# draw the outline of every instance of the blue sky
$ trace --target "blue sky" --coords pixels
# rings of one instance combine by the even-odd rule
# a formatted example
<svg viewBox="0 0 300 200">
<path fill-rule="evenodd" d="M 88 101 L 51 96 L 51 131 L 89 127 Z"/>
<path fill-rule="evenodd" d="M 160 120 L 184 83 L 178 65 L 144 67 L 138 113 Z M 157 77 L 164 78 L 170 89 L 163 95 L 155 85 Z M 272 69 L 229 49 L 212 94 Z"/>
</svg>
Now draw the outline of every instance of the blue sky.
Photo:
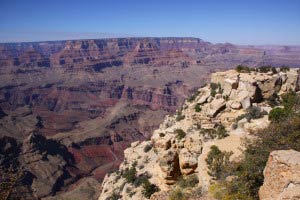
<svg viewBox="0 0 300 200">
<path fill-rule="evenodd" d="M 141 36 L 166 37 L 184 36 L 197 37 L 214 43 L 229 42 L 236 44 L 279 44 L 300 45 L 300 0 L 0 0 L 0 42 L 31 41 L 73 39 L 88 38 Z"/>
</svg>

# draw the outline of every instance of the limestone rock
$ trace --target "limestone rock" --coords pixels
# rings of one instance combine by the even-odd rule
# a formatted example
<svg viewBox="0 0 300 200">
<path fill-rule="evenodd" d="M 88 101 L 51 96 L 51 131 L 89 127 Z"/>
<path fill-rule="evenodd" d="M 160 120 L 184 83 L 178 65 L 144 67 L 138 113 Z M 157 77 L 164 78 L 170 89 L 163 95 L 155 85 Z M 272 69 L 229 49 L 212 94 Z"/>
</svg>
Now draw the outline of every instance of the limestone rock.
<svg viewBox="0 0 300 200">
<path fill-rule="evenodd" d="M 179 154 L 179 161 L 181 172 L 182 174 L 187 175 L 193 173 L 197 167 L 198 163 L 198 158 L 199 154 L 198 154 L 191 152 L 184 148 L 184 149 L 181 150 Z"/>
<path fill-rule="evenodd" d="M 179 158 L 177 152 L 172 150 L 168 150 L 170 151 L 166 151 L 162 152 L 159 158 L 159 166 L 162 172 L 162 177 L 163 177 L 166 184 L 173 184 L 176 180 L 178 176 L 180 176 Z"/>
<path fill-rule="evenodd" d="M 220 111 L 226 107 L 226 103 L 224 99 L 222 98 L 218 98 L 220 99 L 214 99 L 210 104 L 206 104 L 203 108 L 205 114 L 209 117 L 215 117 Z"/>
<path fill-rule="evenodd" d="M 292 200 L 300 199 L 300 152 L 292 150 L 281 150 L 277 151 L 273 151 L 270 155 L 266 166 L 264 172 L 264 182 L 263 186 L 259 189 L 259 196 L 261 200 L 271 200 L 294 199 Z"/>
<path fill-rule="evenodd" d="M 210 90 L 206 87 L 204 88 L 202 88 L 198 91 L 200 92 L 197 98 L 196 97 L 196 102 L 200 104 L 201 104 L 205 103 L 210 96 Z"/>
</svg>

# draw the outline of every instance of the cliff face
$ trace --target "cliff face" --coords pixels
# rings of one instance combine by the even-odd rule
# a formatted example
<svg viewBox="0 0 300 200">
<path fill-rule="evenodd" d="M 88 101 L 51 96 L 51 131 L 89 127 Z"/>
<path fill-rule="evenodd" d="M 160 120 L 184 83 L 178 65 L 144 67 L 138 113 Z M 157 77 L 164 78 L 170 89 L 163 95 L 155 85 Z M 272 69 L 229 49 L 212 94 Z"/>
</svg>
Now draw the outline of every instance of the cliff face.
<svg viewBox="0 0 300 200">
<path fill-rule="evenodd" d="M 49 159 L 46 165 L 55 166 L 58 160 L 69 164 L 63 165 L 58 188 L 55 180 L 51 181 L 52 187 L 48 186 L 45 192 L 37 194 L 36 190 L 44 190 L 42 184 L 28 185 L 28 192 L 31 199 L 57 194 L 56 198 L 69 198 L 70 191 L 78 191 L 82 187 L 94 191 L 97 197 L 97 182 L 101 182 L 106 173 L 118 167 L 124 157 L 123 150 L 134 141 L 148 139 L 163 120 L 165 115 L 173 113 L 194 90 L 208 81 L 210 73 L 217 70 L 225 69 L 240 64 L 247 64 L 253 66 L 270 63 L 276 65 L 288 64 L 295 67 L 299 60 L 300 50 L 295 47 L 241 47 L 230 44 L 212 44 L 196 38 L 121 38 L 117 39 L 83 40 L 8 44 L 0 44 L 0 138 L 12 137 L 22 146 L 27 146 L 26 140 L 33 132 L 37 133 L 50 140 L 54 140 L 67 149 L 74 159 L 71 163 L 66 161 L 64 157 L 54 154 L 57 159 Z M 36 182 L 44 180 L 39 171 L 35 171 L 35 166 L 24 160 L 22 156 L 14 153 L 14 158 L 19 160 L 19 164 L 36 177 Z M 53 173 L 52 167 L 48 167 L 44 175 Z M 57 192 L 62 190 L 67 191 L 66 196 Z M 37 156 L 37 161 L 43 157 Z"/>
<path fill-rule="evenodd" d="M 260 199 L 265 200 L 290 199 L 295 200 L 300 198 L 300 152 L 292 150 L 282 150 L 280 151 L 273 151 L 269 157 L 268 162 L 264 171 L 264 185 L 260 189 L 259 193 Z"/>
<path fill-rule="evenodd" d="M 191 199 L 203 198 L 208 200 L 207 191 L 209 186 L 213 180 L 207 166 L 206 159 L 211 148 L 214 144 L 222 151 L 232 152 L 231 159 L 238 159 L 241 154 L 242 144 L 244 138 L 252 138 L 251 133 L 267 127 L 269 122 L 267 113 L 272 109 L 265 100 L 269 98 L 273 93 L 281 94 L 291 90 L 296 91 L 299 89 L 299 69 L 292 69 L 287 72 L 281 72 L 273 74 L 272 72 L 263 73 L 257 72 L 243 73 L 239 73 L 234 70 L 213 73 L 210 85 L 199 89 L 197 93 L 186 101 L 183 105 L 182 110 L 173 116 L 167 116 L 158 129 L 154 131 L 153 135 L 149 141 L 132 143 L 130 148 L 125 150 L 125 160 L 121 165 L 117 172 L 107 175 L 103 181 L 102 188 L 99 200 L 104 200 L 110 197 L 118 195 L 120 199 L 147 199 L 145 195 L 145 188 L 143 184 L 139 185 L 138 180 L 145 176 L 149 182 L 157 187 L 160 191 L 153 194 L 150 199 L 168 199 L 173 191 L 182 179 L 187 179 L 192 176 L 196 176 L 199 181 L 193 188 L 185 191 Z M 249 109 L 255 109 L 262 114 L 254 119 L 238 118 L 240 116 L 248 112 Z M 131 183 L 127 176 L 134 168 L 136 172 L 135 179 Z M 267 180 L 266 185 L 261 193 L 267 195 L 270 191 Z M 264 174 L 271 174 L 267 168 Z M 199 196 L 195 195 L 198 193 L 202 194 Z"/>
</svg>

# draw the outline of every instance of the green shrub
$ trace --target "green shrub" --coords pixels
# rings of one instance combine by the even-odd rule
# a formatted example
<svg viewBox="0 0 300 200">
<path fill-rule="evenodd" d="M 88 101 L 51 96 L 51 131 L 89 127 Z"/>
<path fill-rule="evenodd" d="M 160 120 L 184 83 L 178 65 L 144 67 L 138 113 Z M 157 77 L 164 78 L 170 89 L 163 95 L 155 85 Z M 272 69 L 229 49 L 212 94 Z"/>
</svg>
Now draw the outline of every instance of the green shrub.
<svg viewBox="0 0 300 200">
<path fill-rule="evenodd" d="M 201 104 L 199 103 L 197 103 L 195 107 L 195 112 L 201 112 L 202 108 L 201 109 Z"/>
<path fill-rule="evenodd" d="M 227 133 L 227 131 L 223 125 L 222 124 L 218 126 L 217 131 L 217 135 L 218 139 L 221 139 L 226 137 L 230 135 Z"/>
<path fill-rule="evenodd" d="M 229 159 L 232 154 L 232 152 L 225 152 L 220 151 L 218 147 L 214 145 L 209 149 L 211 149 L 207 156 L 206 161 L 209 170 L 208 173 L 211 176 L 215 179 L 219 179 L 225 177 L 227 174 L 225 169 L 229 166 Z"/>
<path fill-rule="evenodd" d="M 214 97 L 215 97 L 216 93 L 217 95 L 218 84 L 216 83 L 211 82 L 210 84 L 211 92 L 211 96 Z"/>
<path fill-rule="evenodd" d="M 122 177 L 125 178 L 127 183 L 134 183 L 134 182 L 136 179 L 136 172 L 137 174 L 135 166 L 130 167 L 132 168 L 126 169 L 124 172 L 123 170 Z"/>
<path fill-rule="evenodd" d="M 187 198 L 187 197 L 184 193 L 180 188 L 177 188 L 171 192 L 169 196 L 169 200 L 186 200 Z"/>
<path fill-rule="evenodd" d="M 177 114 L 176 121 L 180 121 L 184 119 L 185 119 L 185 115 L 184 114 L 183 116 L 181 111 L 178 111 Z"/>
<path fill-rule="evenodd" d="M 159 188 L 155 185 L 150 183 L 148 179 L 143 183 L 143 188 L 142 193 L 144 196 L 145 197 L 149 199 L 152 195 L 154 193 L 159 191 Z"/>
<path fill-rule="evenodd" d="M 272 109 L 269 114 L 269 120 L 272 122 L 278 122 L 284 119 L 284 117 L 285 119 L 287 115 L 287 111 L 283 108 L 278 107 L 273 109 Z"/>
<path fill-rule="evenodd" d="M 238 121 L 244 118 L 246 118 L 248 122 L 252 119 L 258 119 L 264 117 L 262 116 L 269 114 L 265 111 L 262 111 L 260 107 L 253 106 L 247 109 L 247 113 L 241 115 L 236 118 L 236 121 Z"/>
<path fill-rule="evenodd" d="M 280 71 L 285 72 L 290 71 L 290 67 L 286 66 L 281 66 L 280 69 Z"/>
<path fill-rule="evenodd" d="M 122 196 L 114 191 L 112 195 L 105 200 L 118 200 L 122 198 Z"/>
<path fill-rule="evenodd" d="M 175 130 L 176 136 L 176 138 L 179 140 L 183 139 L 186 135 L 186 133 L 181 129 L 177 129 Z"/>
<path fill-rule="evenodd" d="M 214 96 L 218 93 L 216 91 L 211 89 L 211 94 L 209 94 L 213 97 L 216 97 Z"/>
<path fill-rule="evenodd" d="M 178 182 L 178 185 L 182 188 L 195 187 L 199 182 L 198 176 L 195 174 L 191 174 L 193 175 L 190 175 L 186 177 L 181 177 Z"/>
<path fill-rule="evenodd" d="M 150 151 L 152 149 L 152 145 L 148 144 L 143 148 L 145 149 L 143 149 L 145 153 Z"/>
<path fill-rule="evenodd" d="M 218 85 L 217 83 L 211 82 L 210 84 L 210 88 L 213 90 L 217 90 L 219 86 Z"/>
<path fill-rule="evenodd" d="M 224 138 L 228 136 L 228 134 L 224 126 L 223 125 L 219 125 L 216 129 L 202 129 L 200 130 L 200 134 L 206 139 L 216 139 L 214 138 L 220 139 Z"/>
<path fill-rule="evenodd" d="M 237 72 L 242 73 L 249 73 L 253 70 L 252 69 L 246 66 L 240 65 L 238 65 L 235 69 Z"/>
<path fill-rule="evenodd" d="M 259 72 L 264 73 L 271 72 L 272 68 L 271 66 L 262 66 L 258 68 Z"/>
<path fill-rule="evenodd" d="M 161 137 L 164 137 L 166 135 L 163 133 L 159 133 L 160 138 Z"/>
</svg>

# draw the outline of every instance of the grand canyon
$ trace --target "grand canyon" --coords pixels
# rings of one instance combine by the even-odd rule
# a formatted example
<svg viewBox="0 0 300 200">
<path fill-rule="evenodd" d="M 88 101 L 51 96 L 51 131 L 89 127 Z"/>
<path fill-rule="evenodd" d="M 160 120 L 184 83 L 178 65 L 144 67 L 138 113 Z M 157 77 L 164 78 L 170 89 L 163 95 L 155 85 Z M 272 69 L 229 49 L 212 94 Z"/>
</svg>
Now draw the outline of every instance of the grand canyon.
<svg viewBox="0 0 300 200">
<path fill-rule="evenodd" d="M 22 173 L 22 180 L 13 190 L 10 198 L 25 199 L 76 199 L 97 199 L 100 194 L 101 183 L 105 175 L 117 169 L 124 158 L 124 151 L 133 141 L 143 141 L 149 139 L 167 114 L 174 114 L 182 105 L 185 99 L 194 93 L 197 89 L 210 81 L 210 74 L 217 71 L 223 71 L 239 65 L 246 65 L 250 67 L 267 66 L 282 67 L 280 66 L 299 67 L 300 59 L 300 46 L 250 46 L 234 45 L 229 43 L 215 44 L 196 38 L 156 38 L 147 37 L 143 38 L 121 38 L 55 41 L 48 42 L 0 43 L 0 167 L 1 173 L 10 168 L 16 169 L 15 173 Z"/>
</svg>

